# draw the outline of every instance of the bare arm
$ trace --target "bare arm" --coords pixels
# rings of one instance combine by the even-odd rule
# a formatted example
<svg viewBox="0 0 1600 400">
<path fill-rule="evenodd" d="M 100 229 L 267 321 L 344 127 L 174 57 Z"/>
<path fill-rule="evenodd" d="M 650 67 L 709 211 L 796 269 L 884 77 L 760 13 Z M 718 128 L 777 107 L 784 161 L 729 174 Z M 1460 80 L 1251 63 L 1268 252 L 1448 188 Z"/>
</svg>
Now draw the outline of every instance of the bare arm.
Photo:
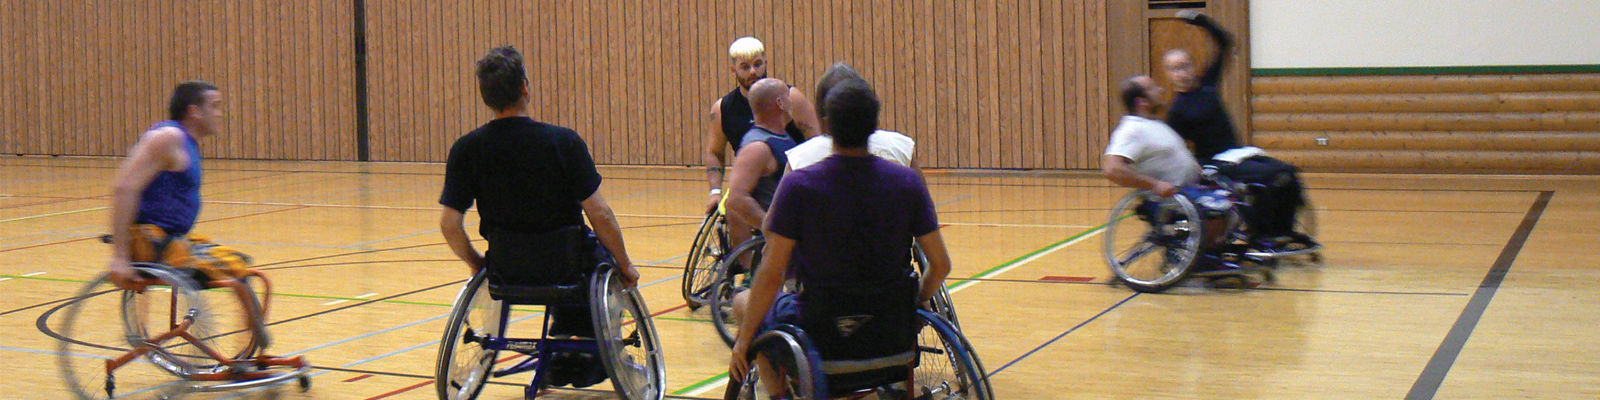
<svg viewBox="0 0 1600 400">
<path fill-rule="evenodd" d="M 726 202 L 727 214 L 752 227 L 761 226 L 766 213 L 751 195 L 761 176 L 771 173 L 778 167 L 769 147 L 765 143 L 755 142 L 742 149 L 735 158 L 733 167 L 729 177 L 729 192 Z"/>
<path fill-rule="evenodd" d="M 442 207 L 440 222 L 440 230 L 450 248 L 455 255 L 467 264 L 475 276 L 483 267 L 483 256 L 474 247 L 464 227 L 464 215 L 462 211 L 449 207 Z"/>
<path fill-rule="evenodd" d="M 639 275 L 627 253 L 622 236 L 620 227 L 612 210 L 597 189 L 591 196 L 582 201 L 581 205 L 590 224 L 603 246 L 610 251 L 625 279 L 624 284 L 630 287 L 636 285 Z"/>
<path fill-rule="evenodd" d="M 919 302 L 925 302 L 931 299 L 941 288 L 952 267 L 947 248 L 944 243 L 940 232 L 936 230 L 917 238 L 918 243 L 923 252 L 927 257 L 929 262 L 928 269 L 924 271 L 919 293 Z"/>
<path fill-rule="evenodd" d="M 706 137 L 707 148 L 703 154 L 703 162 L 707 172 L 707 178 L 711 191 L 721 190 L 724 180 L 724 163 L 726 159 L 726 149 L 728 145 L 727 141 L 721 130 L 721 117 L 720 112 L 721 98 L 713 102 L 708 117 Z M 705 213 L 709 214 L 717 208 L 717 203 L 722 199 L 718 193 L 710 193 L 705 208 Z"/>
<path fill-rule="evenodd" d="M 132 149 L 128 158 L 119 169 L 112 182 L 110 233 L 113 239 L 113 255 L 109 265 L 109 270 L 117 282 L 130 283 L 140 281 L 130 268 L 130 230 L 135 219 L 142 192 L 160 172 L 170 170 L 181 164 L 176 155 L 181 147 L 184 133 L 171 127 L 147 131 L 143 137 Z"/>
<path fill-rule="evenodd" d="M 751 284 L 751 288 L 744 318 L 740 323 L 739 335 L 734 346 L 730 369 L 731 376 L 742 378 L 748 370 L 745 359 L 750 343 L 759 329 L 761 322 L 770 311 L 775 298 L 782 287 L 796 241 L 771 231 L 766 230 L 766 242 L 760 266 L 755 269 L 755 277 Z"/>
<path fill-rule="evenodd" d="M 789 117 L 793 121 L 800 127 L 803 132 L 804 138 L 796 138 L 797 142 L 803 141 L 810 138 L 815 137 L 821 133 L 820 123 L 815 111 L 815 107 L 807 97 L 799 89 L 791 87 L 787 101 Z"/>
<path fill-rule="evenodd" d="M 707 171 L 707 178 L 710 189 L 718 189 L 722 187 L 724 175 L 723 170 L 726 159 L 727 140 L 721 130 L 721 118 L 720 111 L 721 99 L 713 103 L 707 118 L 707 124 L 706 139 L 707 147 L 703 155 L 703 161 Z"/>
<path fill-rule="evenodd" d="M 1171 196 L 1177 192 L 1177 188 L 1171 183 L 1162 181 L 1140 173 L 1132 168 L 1132 161 L 1125 157 L 1113 155 L 1105 155 L 1103 161 L 1103 173 L 1106 178 L 1118 185 L 1151 191 L 1162 196 Z"/>
<path fill-rule="evenodd" d="M 1216 47 L 1216 52 L 1209 64 L 1205 73 L 1198 82 L 1202 85 L 1215 85 L 1220 79 L 1228 53 L 1231 51 L 1232 43 L 1231 36 L 1217 25 L 1209 16 L 1191 11 L 1185 11 L 1178 15 L 1188 23 L 1202 28 L 1208 32 Z"/>
</svg>

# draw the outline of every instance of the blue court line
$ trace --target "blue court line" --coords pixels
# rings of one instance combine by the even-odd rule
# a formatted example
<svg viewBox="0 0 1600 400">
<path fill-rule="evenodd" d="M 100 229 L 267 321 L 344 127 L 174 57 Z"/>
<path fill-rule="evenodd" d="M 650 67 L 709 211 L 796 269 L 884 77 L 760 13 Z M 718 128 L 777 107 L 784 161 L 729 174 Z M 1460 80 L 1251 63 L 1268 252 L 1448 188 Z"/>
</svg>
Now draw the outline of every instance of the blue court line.
<svg viewBox="0 0 1600 400">
<path fill-rule="evenodd" d="M 363 339 L 373 336 L 398 330 L 422 324 L 447 317 L 450 313 L 445 313 L 437 316 L 401 325 L 348 338 L 315 346 L 286 354 L 283 356 L 290 357 L 333 346 Z"/>
<path fill-rule="evenodd" d="M 1071 333 L 1126 303 L 1141 294 L 1136 292 L 1128 297 L 1088 319 L 1080 323 L 1050 340 L 1012 360 L 1006 364 L 988 374 L 988 377 L 992 377 L 1000 373 L 1015 364 L 1056 342 Z"/>
<path fill-rule="evenodd" d="M 968 195 L 960 196 L 960 197 L 942 202 L 936 203 L 935 207 L 943 206 L 949 204 L 960 201 L 970 198 L 975 195 Z"/>
</svg>

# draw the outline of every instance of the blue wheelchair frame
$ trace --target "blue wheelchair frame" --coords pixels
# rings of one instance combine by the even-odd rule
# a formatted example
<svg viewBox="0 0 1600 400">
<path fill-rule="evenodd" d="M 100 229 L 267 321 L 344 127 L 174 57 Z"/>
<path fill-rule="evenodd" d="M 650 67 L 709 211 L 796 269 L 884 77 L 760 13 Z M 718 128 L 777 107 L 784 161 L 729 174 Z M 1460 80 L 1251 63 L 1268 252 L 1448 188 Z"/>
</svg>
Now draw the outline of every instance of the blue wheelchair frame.
<svg viewBox="0 0 1600 400">
<path fill-rule="evenodd" d="M 664 383 L 658 343 L 648 311 L 633 289 L 625 289 L 619 294 L 631 296 L 639 308 L 630 310 L 636 315 L 634 320 L 622 325 L 635 324 L 637 328 L 628 338 L 599 337 L 611 331 L 607 320 L 610 307 L 627 307 L 627 304 L 612 304 L 608 299 L 610 282 L 621 276 L 610 263 L 603 263 L 589 279 L 588 284 L 576 284 L 537 286 L 491 285 L 487 280 L 487 270 L 481 271 L 468 282 L 452 313 L 444 340 L 450 340 L 459 333 L 468 316 L 458 308 L 473 306 L 466 296 L 488 295 L 498 303 L 498 324 L 491 335 L 467 330 L 467 334 L 455 339 L 461 344 L 478 344 L 486 354 L 488 377 L 480 377 L 481 382 L 468 382 L 475 385 L 469 398 L 476 397 L 487 380 L 530 371 L 535 372 L 524 392 L 525 398 L 532 399 L 546 386 L 553 358 L 557 353 L 589 353 L 604 365 L 608 378 L 623 398 L 638 398 L 630 394 L 621 379 L 622 369 L 632 367 L 619 365 L 607 354 L 622 351 L 622 347 L 609 349 L 607 340 L 615 340 L 622 346 L 641 346 L 649 351 L 644 367 L 654 371 L 642 397 L 658 400 L 663 397 Z M 549 309 L 560 306 L 586 306 L 597 337 L 549 338 L 552 319 Z M 513 305 L 545 305 L 540 339 L 531 339 L 506 337 Z M 443 343 L 440 351 L 436 385 L 441 398 L 447 398 L 451 387 L 457 390 L 470 390 L 456 385 L 450 374 L 453 344 Z M 494 369 L 499 351 L 510 351 L 529 356 L 516 365 L 501 369 Z"/>
</svg>

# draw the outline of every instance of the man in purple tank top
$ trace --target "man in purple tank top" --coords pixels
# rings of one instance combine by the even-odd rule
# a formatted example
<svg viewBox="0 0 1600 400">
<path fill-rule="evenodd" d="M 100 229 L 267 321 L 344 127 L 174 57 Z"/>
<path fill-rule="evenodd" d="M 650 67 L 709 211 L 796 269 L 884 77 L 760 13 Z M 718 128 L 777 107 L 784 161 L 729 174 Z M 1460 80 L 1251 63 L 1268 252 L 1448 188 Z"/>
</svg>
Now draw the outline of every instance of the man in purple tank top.
<svg viewBox="0 0 1600 400">
<path fill-rule="evenodd" d="M 113 280 L 124 286 L 142 281 L 129 265 L 136 258 L 156 257 L 137 261 L 162 261 L 162 254 L 140 254 L 139 245 L 149 246 L 131 232 L 136 225 L 162 231 L 154 233 L 164 236 L 185 235 L 192 227 L 199 212 L 200 160 L 198 140 L 217 134 L 222 122 L 222 94 L 218 87 L 208 82 L 190 81 L 178 84 L 168 104 L 168 120 L 157 123 L 142 134 L 115 175 L 112 188 L 110 234 L 114 252 L 108 266 Z"/>
</svg>

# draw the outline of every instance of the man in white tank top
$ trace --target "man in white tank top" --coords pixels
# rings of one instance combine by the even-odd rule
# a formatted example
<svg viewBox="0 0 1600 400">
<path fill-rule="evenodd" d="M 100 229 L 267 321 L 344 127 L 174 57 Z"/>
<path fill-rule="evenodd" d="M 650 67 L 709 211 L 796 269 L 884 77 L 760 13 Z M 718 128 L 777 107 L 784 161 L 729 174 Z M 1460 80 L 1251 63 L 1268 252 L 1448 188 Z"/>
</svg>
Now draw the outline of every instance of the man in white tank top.
<svg viewBox="0 0 1600 400">
<path fill-rule="evenodd" d="M 915 141 L 908 136 L 896 132 L 884 130 L 876 130 L 868 137 L 868 150 L 872 154 L 905 166 L 915 168 L 913 157 L 915 150 Z M 830 136 L 823 134 L 808 140 L 786 152 L 788 158 L 787 169 L 792 170 L 799 170 L 833 155 L 833 141 Z M 852 79 L 864 80 L 852 67 L 842 62 L 831 65 L 819 80 L 816 92 L 816 104 L 823 104 L 830 89 L 841 82 Z M 819 105 L 817 112 L 819 120 L 826 121 L 826 112 Z"/>
</svg>

